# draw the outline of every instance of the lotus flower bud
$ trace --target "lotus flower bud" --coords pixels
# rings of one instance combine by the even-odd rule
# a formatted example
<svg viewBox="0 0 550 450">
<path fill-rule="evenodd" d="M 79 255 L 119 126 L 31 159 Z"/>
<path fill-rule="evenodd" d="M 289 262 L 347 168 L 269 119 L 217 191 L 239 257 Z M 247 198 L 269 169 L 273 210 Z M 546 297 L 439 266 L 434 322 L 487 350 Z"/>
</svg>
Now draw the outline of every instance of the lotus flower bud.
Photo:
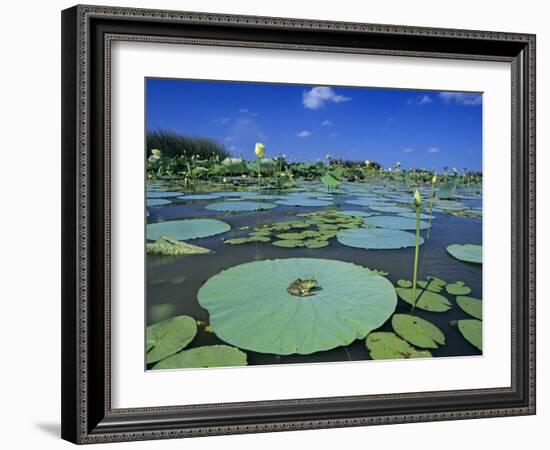
<svg viewBox="0 0 550 450">
<path fill-rule="evenodd" d="M 417 209 L 418 208 L 421 206 L 421 198 L 420 193 L 418 189 L 416 189 L 414 195 L 414 205 Z"/>
<path fill-rule="evenodd" d="M 258 158 L 263 158 L 265 155 L 265 148 L 264 144 L 260 143 L 256 143 L 255 146 L 255 153 Z"/>
<path fill-rule="evenodd" d="M 364 163 L 366 167 L 369 167 L 371 163 L 369 160 L 365 160 L 365 163 Z"/>
<path fill-rule="evenodd" d="M 227 178 L 224 177 L 222 181 L 224 182 L 222 183 L 227 183 L 228 179 L 227 181 Z"/>
<path fill-rule="evenodd" d="M 432 184 L 436 184 L 437 180 L 437 176 L 434 172 L 434 174 L 432 178 Z"/>
</svg>

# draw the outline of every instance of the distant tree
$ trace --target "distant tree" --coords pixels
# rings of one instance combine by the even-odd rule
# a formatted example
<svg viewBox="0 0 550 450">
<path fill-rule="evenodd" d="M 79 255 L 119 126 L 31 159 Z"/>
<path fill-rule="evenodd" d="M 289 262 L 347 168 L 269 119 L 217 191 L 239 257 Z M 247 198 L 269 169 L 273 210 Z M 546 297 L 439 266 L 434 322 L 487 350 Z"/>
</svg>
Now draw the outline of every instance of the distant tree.
<svg viewBox="0 0 550 450">
<path fill-rule="evenodd" d="M 154 130 L 147 133 L 147 156 L 151 156 L 151 150 L 158 149 L 161 151 L 163 156 L 171 158 L 184 156 L 189 157 L 196 154 L 198 159 L 208 159 L 217 156 L 222 160 L 230 155 L 223 145 L 213 139 L 196 137 L 183 135 L 176 132 L 161 130 Z"/>
</svg>

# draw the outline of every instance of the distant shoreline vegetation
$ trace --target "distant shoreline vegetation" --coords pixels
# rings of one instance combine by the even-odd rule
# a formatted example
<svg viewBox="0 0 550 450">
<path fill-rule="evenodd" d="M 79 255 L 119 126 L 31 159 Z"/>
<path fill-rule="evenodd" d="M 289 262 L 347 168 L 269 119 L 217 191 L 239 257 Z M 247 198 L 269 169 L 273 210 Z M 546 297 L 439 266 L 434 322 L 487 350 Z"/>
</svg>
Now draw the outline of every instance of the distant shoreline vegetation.
<svg viewBox="0 0 550 450">
<path fill-rule="evenodd" d="M 258 165 L 258 158 L 251 149 L 248 155 L 232 156 L 223 144 L 209 138 L 189 136 L 166 130 L 155 130 L 147 132 L 147 179 L 178 179 L 191 187 L 199 180 L 211 180 L 236 185 L 254 184 L 259 181 L 258 175 L 265 179 L 263 183 L 266 188 L 283 189 L 294 186 L 296 180 L 319 180 L 331 189 L 337 188 L 342 181 L 357 182 L 366 181 L 373 177 L 400 180 L 407 185 L 417 186 L 421 183 L 430 183 L 435 172 L 429 169 L 419 168 L 402 169 L 398 161 L 393 167 L 384 169 L 380 164 L 373 160 L 355 161 L 327 154 L 324 161 L 289 161 L 283 152 L 272 153 L 269 149 L 260 159 L 262 164 Z M 482 181 L 482 173 L 477 171 L 469 171 L 465 168 L 459 169 L 445 167 L 440 179 L 451 196 L 458 184 L 476 185 Z"/>
</svg>

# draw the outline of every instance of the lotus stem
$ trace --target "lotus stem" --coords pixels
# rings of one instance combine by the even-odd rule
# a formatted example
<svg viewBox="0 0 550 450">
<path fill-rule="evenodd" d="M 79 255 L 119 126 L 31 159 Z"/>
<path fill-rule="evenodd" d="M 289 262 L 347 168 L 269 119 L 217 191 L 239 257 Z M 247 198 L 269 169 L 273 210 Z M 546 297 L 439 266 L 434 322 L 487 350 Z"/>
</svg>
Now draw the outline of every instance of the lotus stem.
<svg viewBox="0 0 550 450">
<path fill-rule="evenodd" d="M 257 170 L 258 172 L 258 192 L 260 195 L 261 189 L 261 158 L 258 158 Z"/>
<path fill-rule="evenodd" d="M 419 192 L 417 188 L 414 195 L 414 203 L 416 211 L 416 232 L 415 251 L 413 271 L 412 306 L 412 310 L 413 312 L 416 305 L 416 293 L 418 265 L 419 248 L 420 240 L 420 214 L 421 198 Z"/>
<path fill-rule="evenodd" d="M 437 176 L 435 173 L 432 178 L 432 186 L 430 202 L 429 217 L 429 224 L 427 233 L 426 237 L 427 241 L 430 237 L 431 228 L 432 216 L 433 203 L 435 195 L 435 185 L 437 181 Z"/>
</svg>

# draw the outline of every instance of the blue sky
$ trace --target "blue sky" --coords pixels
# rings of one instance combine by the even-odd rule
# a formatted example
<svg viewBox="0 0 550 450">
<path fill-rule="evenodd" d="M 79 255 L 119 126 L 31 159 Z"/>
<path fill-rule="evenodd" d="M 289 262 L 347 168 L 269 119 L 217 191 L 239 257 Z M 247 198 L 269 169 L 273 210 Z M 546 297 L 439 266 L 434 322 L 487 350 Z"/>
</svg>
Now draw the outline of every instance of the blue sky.
<svg viewBox="0 0 550 450">
<path fill-rule="evenodd" d="M 421 167 L 441 171 L 444 166 L 482 170 L 482 95 L 473 93 L 324 86 L 161 79 L 146 79 L 147 101 L 146 122 L 148 131 L 162 129 L 218 140 L 235 156 L 242 154 L 245 159 L 254 159 L 254 144 L 261 141 L 266 145 L 267 156 L 286 155 L 287 160 L 324 160 L 326 154 L 356 161 L 373 160 L 387 168 L 399 161 L 404 168 Z"/>
</svg>

